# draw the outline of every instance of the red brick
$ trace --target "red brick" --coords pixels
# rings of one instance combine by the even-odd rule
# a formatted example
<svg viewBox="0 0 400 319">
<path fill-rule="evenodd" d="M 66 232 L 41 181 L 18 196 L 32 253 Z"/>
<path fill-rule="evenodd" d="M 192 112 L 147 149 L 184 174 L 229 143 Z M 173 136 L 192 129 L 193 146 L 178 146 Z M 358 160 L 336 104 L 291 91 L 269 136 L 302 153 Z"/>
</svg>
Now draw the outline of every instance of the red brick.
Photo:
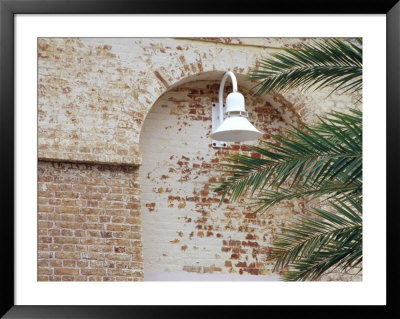
<svg viewBox="0 0 400 319">
<path fill-rule="evenodd" d="M 37 276 L 37 280 L 40 281 L 48 281 L 49 279 L 49 277 L 47 276 L 40 275 L 42 276 Z"/>
<path fill-rule="evenodd" d="M 75 230 L 74 233 L 75 237 L 85 237 L 86 235 L 86 234 L 85 230 Z"/>
<path fill-rule="evenodd" d="M 65 281 L 74 281 L 75 277 L 74 279 L 74 276 L 62 276 L 62 279 L 60 280 Z"/>
<path fill-rule="evenodd" d="M 93 275 L 104 276 L 106 273 L 104 269 L 87 269 L 83 268 L 85 269 L 81 269 L 81 274 L 84 275 Z"/>
<path fill-rule="evenodd" d="M 50 268 L 46 268 L 38 267 L 38 272 L 37 270 L 38 275 L 53 275 L 53 270 Z"/>
<path fill-rule="evenodd" d="M 79 229 L 80 227 L 80 223 L 74 222 L 67 222 L 61 221 L 63 222 L 56 222 L 57 227 L 61 228 L 70 229 Z"/>
<path fill-rule="evenodd" d="M 63 251 L 74 251 L 75 249 L 75 245 L 63 245 Z"/>
<path fill-rule="evenodd" d="M 87 267 L 89 263 L 87 262 L 89 261 L 85 261 L 79 260 L 77 262 L 77 266 L 81 268 Z"/>
<path fill-rule="evenodd" d="M 75 259 L 75 260 L 80 258 L 80 253 L 78 252 L 56 252 L 55 255 L 56 258 L 61 259 Z"/>
<path fill-rule="evenodd" d="M 76 261 L 74 260 L 63 260 L 63 267 L 76 267 Z"/>
<path fill-rule="evenodd" d="M 99 215 L 104 214 L 104 209 L 98 208 L 81 208 L 81 213 L 83 214 L 87 214 L 91 215 L 89 214 Z"/>
<path fill-rule="evenodd" d="M 54 269 L 55 275 L 77 275 L 79 274 L 79 270 L 78 269 L 70 268 L 56 268 Z"/>
<path fill-rule="evenodd" d="M 110 252 L 112 251 L 112 247 L 110 246 L 105 245 L 103 246 L 99 245 L 89 246 L 89 251 L 94 252 Z"/>
<path fill-rule="evenodd" d="M 79 239 L 74 237 L 54 237 L 54 242 L 60 244 L 77 244 L 79 243 Z"/>
<path fill-rule="evenodd" d="M 62 260 L 50 260 L 50 262 L 49 262 L 51 267 L 61 267 L 62 265 Z"/>
<path fill-rule="evenodd" d="M 38 207 L 38 211 L 41 212 L 54 212 L 54 206 L 43 205 L 39 205 Z"/>
<path fill-rule="evenodd" d="M 56 192 L 55 193 L 55 197 L 58 198 L 77 198 L 79 197 L 79 193 L 78 192 L 66 191 L 58 191 Z"/>
<path fill-rule="evenodd" d="M 110 224 L 106 225 L 106 230 L 109 231 L 128 231 L 130 230 L 130 226 L 128 225 L 119 225 L 113 224 Z"/>
<path fill-rule="evenodd" d="M 38 243 L 51 243 L 52 241 L 52 237 L 47 237 L 39 236 L 38 241 Z"/>
<path fill-rule="evenodd" d="M 49 233 L 50 232 L 46 229 L 38 229 L 38 236 L 47 236 Z"/>
<path fill-rule="evenodd" d="M 57 206 L 56 208 L 56 212 L 58 213 L 75 214 L 79 214 L 80 212 L 80 208 L 78 207 L 73 207 Z"/>
</svg>

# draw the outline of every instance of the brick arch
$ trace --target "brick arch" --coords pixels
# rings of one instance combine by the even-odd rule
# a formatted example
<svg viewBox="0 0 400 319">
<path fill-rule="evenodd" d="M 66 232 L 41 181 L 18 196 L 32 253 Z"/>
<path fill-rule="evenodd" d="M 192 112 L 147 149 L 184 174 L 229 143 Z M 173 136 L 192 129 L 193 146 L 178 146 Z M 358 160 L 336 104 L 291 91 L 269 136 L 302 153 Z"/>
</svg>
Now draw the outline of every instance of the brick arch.
<svg viewBox="0 0 400 319">
<path fill-rule="evenodd" d="M 153 95 L 151 99 L 146 99 L 147 105 L 146 109 L 143 113 L 143 119 L 139 122 L 143 124 L 151 110 L 164 95 L 179 87 L 191 82 L 206 81 L 215 82 L 213 85 L 219 88 L 220 81 L 225 73 L 231 69 L 226 70 L 218 70 L 198 72 L 192 71 L 192 74 L 178 78 L 175 82 L 171 83 L 167 82 L 164 78 L 161 77 L 159 71 L 153 71 L 160 77 L 159 80 L 162 84 L 158 83 L 158 89 L 153 91 L 160 93 Z M 285 113 L 289 112 L 291 114 L 286 116 L 286 121 L 292 121 L 298 125 L 301 123 L 302 119 L 296 107 L 281 94 L 273 94 L 275 95 L 270 95 L 266 98 L 274 107 L 278 109 L 278 112 Z M 255 83 L 247 80 L 247 73 L 238 73 L 233 71 L 237 79 L 239 90 L 246 90 L 251 95 L 251 89 Z M 228 91 L 231 85 L 230 79 L 228 79 L 225 86 Z M 215 93 L 215 101 L 218 101 L 218 88 Z M 187 69 L 183 67 L 182 71 Z M 237 67 L 232 70 L 238 70 Z M 288 120 L 290 116 L 293 119 Z M 257 100 L 262 100 L 262 97 Z M 140 143 L 140 136 L 138 141 Z"/>
<path fill-rule="evenodd" d="M 98 164 L 128 165 L 136 166 L 141 164 L 139 148 L 140 133 L 146 116 L 159 97 L 175 87 L 187 82 L 204 79 L 219 80 L 226 71 L 233 71 L 239 78 L 239 84 L 261 58 L 268 54 L 268 48 L 248 46 L 244 49 L 241 45 L 229 45 L 181 39 L 129 39 L 52 38 L 39 40 L 38 45 L 40 68 L 38 91 L 39 128 L 38 135 L 38 158 L 45 160 L 60 160 Z M 61 78 L 59 69 L 63 69 Z"/>
<path fill-rule="evenodd" d="M 171 79 L 172 78 L 168 76 L 162 75 L 161 76 L 162 72 L 157 70 L 153 71 L 157 85 L 153 92 L 155 93 L 146 99 L 146 109 L 143 114 L 145 120 L 147 115 L 150 111 L 153 106 L 163 95 L 172 90 L 186 83 L 200 81 L 219 81 L 223 78 L 224 73 L 233 69 L 238 69 L 236 68 L 228 68 L 224 71 L 225 70 L 217 70 L 203 71 L 199 72 L 195 69 L 188 70 L 185 66 L 181 66 L 181 69 L 177 70 L 182 72 L 180 77 Z M 246 75 L 243 73 L 235 73 L 239 85 L 248 88 L 250 87 L 250 82 L 245 79 Z M 230 84 L 228 79 L 227 86 Z"/>
<path fill-rule="evenodd" d="M 272 274 L 270 265 L 260 262 L 266 252 L 265 244 L 269 242 L 277 226 L 293 214 L 301 213 L 303 206 L 302 202 L 291 206 L 279 206 L 276 218 L 251 218 L 250 212 L 246 207 L 246 201 L 235 203 L 224 203 L 222 207 L 218 207 L 219 197 L 212 192 L 212 184 L 219 176 L 216 170 L 222 157 L 230 154 L 251 153 L 243 144 L 233 143 L 226 149 L 212 149 L 209 135 L 211 128 L 211 102 L 217 100 L 220 80 L 224 71 L 207 73 L 195 75 L 182 79 L 168 88 L 156 101 L 150 110 L 143 124 L 140 140 L 140 148 L 143 158 L 142 164 L 139 168 L 139 176 L 141 191 L 141 215 L 143 234 L 144 275 L 146 280 L 242 280 L 276 280 L 276 276 Z M 291 105 L 281 96 L 254 97 L 246 90 L 249 86 L 240 73 L 238 77 L 239 90 L 244 94 L 251 121 L 261 130 L 266 131 L 264 136 L 267 140 L 270 133 L 276 133 L 289 124 L 299 125 L 298 116 Z"/>
</svg>

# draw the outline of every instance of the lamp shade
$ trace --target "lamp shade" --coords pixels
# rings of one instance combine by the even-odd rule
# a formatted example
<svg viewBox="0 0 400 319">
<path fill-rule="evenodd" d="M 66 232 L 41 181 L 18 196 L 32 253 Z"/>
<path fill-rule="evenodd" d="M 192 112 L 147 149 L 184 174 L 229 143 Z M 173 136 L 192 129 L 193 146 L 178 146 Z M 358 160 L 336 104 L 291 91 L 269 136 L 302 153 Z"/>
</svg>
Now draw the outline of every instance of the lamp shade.
<svg viewBox="0 0 400 319">
<path fill-rule="evenodd" d="M 222 124 L 210 135 L 211 138 L 218 141 L 235 142 L 240 142 L 254 140 L 260 138 L 263 134 L 259 131 L 250 123 L 246 117 L 238 116 L 230 116 L 224 120 Z"/>
<path fill-rule="evenodd" d="M 261 137 L 262 133 L 257 130 L 247 119 L 247 113 L 245 109 L 245 100 L 243 95 L 238 92 L 236 77 L 231 71 L 227 71 L 224 75 L 221 81 L 219 92 L 219 97 L 218 110 L 214 108 L 217 104 L 213 104 L 212 123 L 212 132 L 209 136 L 214 140 L 222 142 L 236 142 L 255 140 Z M 223 105 L 223 95 L 225 82 L 228 76 L 231 77 L 233 89 L 233 92 L 229 94 L 226 99 L 226 106 Z M 222 147 L 220 146 L 216 146 L 218 144 L 213 142 L 216 147 Z M 221 144 L 226 147 L 226 143 Z"/>
</svg>

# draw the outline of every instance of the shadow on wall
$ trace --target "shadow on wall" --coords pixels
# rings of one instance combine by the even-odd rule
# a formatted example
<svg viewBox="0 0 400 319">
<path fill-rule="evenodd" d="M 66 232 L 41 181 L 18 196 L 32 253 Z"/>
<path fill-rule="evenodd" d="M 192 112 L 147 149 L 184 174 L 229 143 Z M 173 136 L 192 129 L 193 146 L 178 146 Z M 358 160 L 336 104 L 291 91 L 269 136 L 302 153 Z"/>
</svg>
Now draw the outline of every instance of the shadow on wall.
<svg viewBox="0 0 400 319">
<path fill-rule="evenodd" d="M 227 148 L 212 148 L 210 135 L 211 129 L 211 103 L 218 100 L 219 81 L 223 72 L 209 72 L 181 81 L 158 99 L 148 114 L 141 133 L 140 144 L 143 160 L 139 172 L 141 183 L 141 210 L 143 226 L 143 247 L 145 280 L 247 280 L 251 279 L 264 280 L 277 280 L 277 274 L 272 274 L 272 264 L 265 262 L 269 244 L 277 231 L 294 215 L 304 211 L 304 202 L 296 201 L 279 205 L 266 214 L 253 217 L 244 200 L 232 203 L 227 200 L 219 207 L 219 196 L 211 190 L 221 174 L 217 172 L 224 157 L 234 154 L 251 154 L 250 149 L 242 143 L 230 143 Z M 253 97 L 248 91 L 242 77 L 238 77 L 239 89 L 244 95 L 250 122 L 254 124 L 256 128 L 265 133 L 263 138 L 268 140 L 270 134 L 281 133 L 286 126 L 299 124 L 299 118 L 292 105 L 279 96 Z M 232 90 L 227 82 L 226 92 Z"/>
</svg>

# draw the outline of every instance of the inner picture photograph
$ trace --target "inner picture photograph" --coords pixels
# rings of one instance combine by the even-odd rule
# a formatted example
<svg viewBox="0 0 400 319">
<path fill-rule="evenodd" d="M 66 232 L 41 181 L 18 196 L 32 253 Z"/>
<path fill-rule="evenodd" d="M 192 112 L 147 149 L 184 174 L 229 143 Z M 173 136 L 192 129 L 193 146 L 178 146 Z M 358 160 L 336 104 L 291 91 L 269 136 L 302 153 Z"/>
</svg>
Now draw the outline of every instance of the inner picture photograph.
<svg viewBox="0 0 400 319">
<path fill-rule="evenodd" d="M 363 242 L 362 201 L 362 38 L 37 38 L 38 86 L 38 134 L 37 281 L 362 281 Z"/>
</svg>

